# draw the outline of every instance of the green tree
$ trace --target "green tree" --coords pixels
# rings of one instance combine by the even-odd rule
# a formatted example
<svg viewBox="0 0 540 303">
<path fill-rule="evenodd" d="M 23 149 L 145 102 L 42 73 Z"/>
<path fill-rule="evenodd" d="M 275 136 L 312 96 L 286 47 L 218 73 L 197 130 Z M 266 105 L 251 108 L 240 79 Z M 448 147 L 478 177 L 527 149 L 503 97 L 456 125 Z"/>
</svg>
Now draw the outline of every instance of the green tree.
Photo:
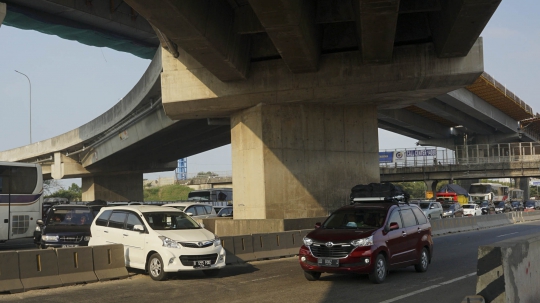
<svg viewBox="0 0 540 303">
<path fill-rule="evenodd" d="M 81 201 L 82 197 L 82 189 L 77 184 L 73 183 L 72 184 L 67 190 L 62 188 L 50 194 L 45 196 L 45 198 L 49 198 L 53 197 L 64 198 L 68 199 L 70 202 L 73 201 Z"/>
</svg>

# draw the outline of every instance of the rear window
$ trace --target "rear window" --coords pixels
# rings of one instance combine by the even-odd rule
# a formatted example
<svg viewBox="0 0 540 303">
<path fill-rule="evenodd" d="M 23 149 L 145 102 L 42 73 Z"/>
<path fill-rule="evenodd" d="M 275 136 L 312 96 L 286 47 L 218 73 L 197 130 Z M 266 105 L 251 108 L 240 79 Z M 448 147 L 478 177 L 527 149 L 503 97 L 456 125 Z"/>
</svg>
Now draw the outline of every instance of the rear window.
<svg viewBox="0 0 540 303">
<path fill-rule="evenodd" d="M 402 219 L 403 219 L 404 227 L 408 227 L 417 225 L 416 219 L 411 209 L 405 209 L 401 211 Z"/>
<path fill-rule="evenodd" d="M 414 208 L 411 208 L 417 219 L 419 224 L 423 224 L 427 223 L 427 219 L 424 214 L 420 209 L 416 208 L 412 207 Z"/>
<path fill-rule="evenodd" d="M 101 226 L 107 226 L 108 220 L 112 212 L 112 210 L 106 210 L 98 217 L 96 221 L 96 225 Z"/>
</svg>

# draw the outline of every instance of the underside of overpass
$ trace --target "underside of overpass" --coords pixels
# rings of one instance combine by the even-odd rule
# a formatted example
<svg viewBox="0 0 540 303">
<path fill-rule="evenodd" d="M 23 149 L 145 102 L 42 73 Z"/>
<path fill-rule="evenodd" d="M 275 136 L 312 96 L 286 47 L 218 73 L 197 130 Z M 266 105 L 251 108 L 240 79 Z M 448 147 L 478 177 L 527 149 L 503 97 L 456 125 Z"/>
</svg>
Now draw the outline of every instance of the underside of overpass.
<svg viewBox="0 0 540 303">
<path fill-rule="evenodd" d="M 64 25 L 72 24 L 74 20 L 104 35 L 128 37 L 129 43 L 154 45 L 157 37 L 164 49 L 160 80 L 163 109 L 148 110 L 155 118 L 145 126 L 145 117 L 136 126 L 114 129 L 120 131 L 119 139 L 85 148 L 83 140 L 75 151 L 84 150 L 79 154 L 55 155 L 50 176 L 62 177 L 73 159 L 81 167 L 80 176 L 129 172 L 134 174 L 167 168 L 177 158 L 232 142 L 234 175 L 235 180 L 235 217 L 248 219 L 285 218 L 323 216 L 343 204 L 353 184 L 379 181 L 377 125 L 397 130 L 422 140 L 451 140 L 460 132 L 452 133 L 451 125 L 466 127 L 444 115 L 425 127 L 411 127 L 412 122 L 431 110 L 442 112 L 452 99 L 438 100 L 439 96 L 473 84 L 483 72 L 483 45 L 479 35 L 501 1 L 397 0 L 330 0 L 304 1 L 257 0 L 157 1 L 127 0 L 122 2 L 95 0 L 70 6 L 61 0 L 6 0 L 9 10 L 48 23 L 60 16 Z M 208 125 L 206 118 L 230 118 L 231 126 L 214 126 Z M 484 135 L 498 134 L 498 128 L 470 122 Z M 148 95 L 139 106 L 152 105 L 159 98 Z M 137 137 L 137 142 L 128 143 L 128 138 Z M 157 136 L 147 137 L 151 129 Z"/>
</svg>

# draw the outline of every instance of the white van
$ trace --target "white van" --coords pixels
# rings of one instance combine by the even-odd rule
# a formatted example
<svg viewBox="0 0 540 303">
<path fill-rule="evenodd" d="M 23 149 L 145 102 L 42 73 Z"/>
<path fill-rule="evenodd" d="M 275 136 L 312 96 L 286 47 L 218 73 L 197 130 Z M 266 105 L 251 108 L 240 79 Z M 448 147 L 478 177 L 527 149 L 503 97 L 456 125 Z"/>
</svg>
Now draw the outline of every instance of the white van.
<svg viewBox="0 0 540 303">
<path fill-rule="evenodd" d="M 103 207 L 90 227 L 92 237 L 88 245 L 124 244 L 124 250 L 126 267 L 141 269 L 147 271 L 152 279 L 160 281 L 166 279 L 168 273 L 183 271 L 201 271 L 208 276 L 216 276 L 225 265 L 226 254 L 218 237 L 201 226 L 185 213 L 175 209 L 165 207 L 141 205 L 134 205 L 130 206 Z"/>
</svg>

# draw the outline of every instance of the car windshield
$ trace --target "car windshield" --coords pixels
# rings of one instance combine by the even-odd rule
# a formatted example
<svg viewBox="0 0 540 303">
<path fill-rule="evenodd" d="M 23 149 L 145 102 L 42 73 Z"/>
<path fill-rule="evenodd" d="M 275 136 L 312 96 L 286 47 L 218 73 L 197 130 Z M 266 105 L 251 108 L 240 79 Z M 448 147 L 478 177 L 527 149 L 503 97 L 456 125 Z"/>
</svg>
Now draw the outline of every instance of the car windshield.
<svg viewBox="0 0 540 303">
<path fill-rule="evenodd" d="M 455 205 L 453 204 L 444 204 L 442 205 L 443 209 L 448 210 L 455 210 Z"/>
<path fill-rule="evenodd" d="M 471 205 L 467 204 L 468 205 L 463 205 L 463 208 L 468 209 L 472 209 L 476 206 L 475 205 Z"/>
<path fill-rule="evenodd" d="M 488 202 L 486 201 L 482 202 L 480 204 L 481 207 L 485 207 L 489 206 Z"/>
<path fill-rule="evenodd" d="M 152 229 L 157 230 L 173 230 L 196 229 L 202 228 L 189 216 L 184 213 L 180 212 L 147 212 L 142 214 Z"/>
<path fill-rule="evenodd" d="M 90 225 L 93 220 L 94 216 L 91 210 L 87 208 L 65 209 L 58 209 L 53 207 L 49 212 L 47 221 L 46 225 Z"/>
<path fill-rule="evenodd" d="M 519 202 L 512 202 L 512 206 L 519 206 Z"/>
<path fill-rule="evenodd" d="M 430 203 L 428 202 L 420 202 L 419 205 L 420 208 L 423 209 L 429 209 Z"/>
<path fill-rule="evenodd" d="M 534 207 L 535 206 L 535 202 L 531 201 L 527 201 L 526 204 L 526 206 L 530 207 Z"/>
<path fill-rule="evenodd" d="M 504 208 L 505 204 L 505 202 L 500 202 L 498 205 L 499 208 Z"/>
<path fill-rule="evenodd" d="M 331 229 L 370 229 L 382 227 L 386 216 L 386 212 L 382 210 L 376 209 L 350 209 L 339 211 L 334 213 L 323 223 L 322 228 Z"/>
</svg>

